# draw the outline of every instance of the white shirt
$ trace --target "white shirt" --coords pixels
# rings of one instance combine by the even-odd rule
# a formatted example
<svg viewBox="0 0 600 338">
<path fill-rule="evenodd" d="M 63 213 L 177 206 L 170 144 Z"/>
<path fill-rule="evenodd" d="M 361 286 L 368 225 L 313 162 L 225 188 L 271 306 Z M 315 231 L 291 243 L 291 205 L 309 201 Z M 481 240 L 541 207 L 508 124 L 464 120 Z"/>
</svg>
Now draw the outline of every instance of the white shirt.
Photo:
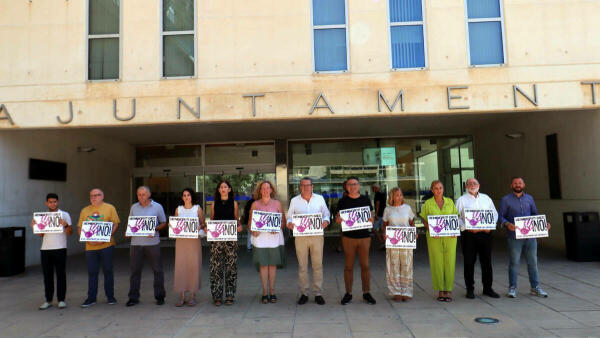
<svg viewBox="0 0 600 338">
<path fill-rule="evenodd" d="M 498 214 L 493 202 L 491 198 L 487 195 L 479 192 L 476 197 L 471 194 L 467 192 L 456 201 L 456 207 L 459 213 L 459 222 L 461 231 L 465 231 L 465 221 L 464 223 L 465 214 L 464 216 L 465 209 L 482 209 L 493 210 L 494 222 L 497 222 L 498 218 Z"/>
<path fill-rule="evenodd" d="M 287 215 L 287 221 L 291 222 L 293 215 L 302 214 L 310 214 L 321 213 L 323 221 L 330 221 L 330 212 L 324 199 L 322 196 L 314 193 L 312 193 L 309 201 L 306 201 L 300 194 L 291 199 Z"/>
<path fill-rule="evenodd" d="M 410 226 L 409 220 L 414 219 L 414 214 L 411 208 L 408 204 L 404 203 L 399 206 L 388 206 L 384 209 L 383 220 L 385 222 L 389 222 L 388 226 L 393 226 L 406 227 Z"/>
<path fill-rule="evenodd" d="M 67 236 L 65 230 L 61 233 L 48 233 L 44 234 L 42 241 L 42 245 L 40 250 L 46 250 L 67 249 Z M 59 209 L 56 211 L 61 212 L 61 217 L 70 227 L 72 224 L 71 219 L 69 213 L 68 213 Z"/>
</svg>

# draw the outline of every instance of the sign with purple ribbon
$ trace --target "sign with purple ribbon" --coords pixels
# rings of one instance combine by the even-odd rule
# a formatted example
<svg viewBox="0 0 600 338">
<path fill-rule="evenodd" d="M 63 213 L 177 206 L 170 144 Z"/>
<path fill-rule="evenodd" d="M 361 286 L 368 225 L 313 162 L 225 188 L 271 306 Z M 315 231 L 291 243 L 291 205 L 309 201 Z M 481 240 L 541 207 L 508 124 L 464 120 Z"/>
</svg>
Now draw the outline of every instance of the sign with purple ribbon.
<svg viewBox="0 0 600 338">
<path fill-rule="evenodd" d="M 431 215 L 427 217 L 428 221 L 429 235 L 432 237 L 439 237 L 460 236 L 460 227 L 458 217 L 457 215 Z"/>
<path fill-rule="evenodd" d="M 197 239 L 199 236 L 199 221 L 198 217 L 178 217 L 171 216 L 169 219 L 169 238 L 190 238 Z"/>
<path fill-rule="evenodd" d="M 464 209 L 465 223 L 465 228 L 468 230 L 496 230 L 496 223 L 494 219 L 494 215 L 493 210 L 489 209 Z"/>
<path fill-rule="evenodd" d="M 359 230 L 364 229 L 368 229 L 372 228 L 372 223 L 369 219 L 371 218 L 371 212 L 370 207 L 366 206 L 362 207 L 340 210 L 339 213 L 342 220 L 342 224 L 342 232 Z"/>
<path fill-rule="evenodd" d="M 535 215 L 537 216 L 515 217 L 514 221 L 516 238 L 517 239 L 540 238 L 549 237 L 547 221 L 545 215 Z"/>
<path fill-rule="evenodd" d="M 308 236 L 323 236 L 324 232 L 322 226 L 322 214 L 318 213 L 313 214 L 301 214 L 293 215 L 291 221 L 294 225 L 293 232 L 293 237 Z"/>
<path fill-rule="evenodd" d="M 251 231 L 268 232 L 277 232 L 281 229 L 282 217 L 281 213 L 268 212 L 256 210 L 253 210 L 251 225 Z"/>
<path fill-rule="evenodd" d="M 61 233 L 64 231 L 64 227 L 60 223 L 61 217 L 61 212 L 38 212 L 33 214 L 33 218 L 35 222 L 33 229 L 33 234 L 54 233 Z"/>
<path fill-rule="evenodd" d="M 386 248 L 395 249 L 393 248 L 406 249 L 416 249 L 417 237 L 416 228 L 411 226 L 409 227 L 402 227 L 388 226 L 385 231 L 386 231 Z"/>
<path fill-rule="evenodd" d="M 97 242 L 110 242 L 112 233 L 113 223 L 111 222 L 85 221 L 84 221 L 81 226 L 80 242 L 86 242 L 90 241 Z"/>
<path fill-rule="evenodd" d="M 135 237 L 137 236 L 142 237 L 146 237 L 155 235 L 156 228 L 157 224 L 157 216 L 129 216 L 128 221 L 125 237 Z"/>
<path fill-rule="evenodd" d="M 238 224 L 236 220 L 210 220 L 206 222 L 207 226 L 207 241 L 213 241 L 217 242 L 224 241 L 237 241 L 237 230 Z"/>
</svg>

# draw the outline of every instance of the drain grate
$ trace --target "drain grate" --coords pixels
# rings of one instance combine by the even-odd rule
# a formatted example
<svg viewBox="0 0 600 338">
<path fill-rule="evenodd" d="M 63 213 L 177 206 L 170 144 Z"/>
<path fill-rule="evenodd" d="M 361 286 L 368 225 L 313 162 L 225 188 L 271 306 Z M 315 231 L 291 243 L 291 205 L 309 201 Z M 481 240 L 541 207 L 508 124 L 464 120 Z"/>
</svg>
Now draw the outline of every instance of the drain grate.
<svg viewBox="0 0 600 338">
<path fill-rule="evenodd" d="M 495 318 L 489 317 L 478 317 L 474 319 L 475 321 L 476 322 L 482 324 L 495 324 L 499 323 L 499 320 Z"/>
</svg>

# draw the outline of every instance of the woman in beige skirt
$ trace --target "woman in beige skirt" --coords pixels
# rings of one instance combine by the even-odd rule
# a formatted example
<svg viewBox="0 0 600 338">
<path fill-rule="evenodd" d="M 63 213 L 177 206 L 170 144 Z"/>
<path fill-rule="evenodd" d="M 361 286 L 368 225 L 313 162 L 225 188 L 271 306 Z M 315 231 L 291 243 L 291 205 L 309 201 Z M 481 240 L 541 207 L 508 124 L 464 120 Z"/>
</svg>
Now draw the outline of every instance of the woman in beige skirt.
<svg viewBox="0 0 600 338">
<path fill-rule="evenodd" d="M 189 292 L 190 296 L 187 302 L 188 307 L 196 305 L 195 298 L 196 291 L 200 289 L 201 283 L 202 247 L 200 238 L 195 239 L 177 238 L 175 248 L 174 292 L 181 294 L 180 299 L 176 306 L 180 307 L 186 304 L 185 293 Z M 175 216 L 184 217 L 197 217 L 199 220 L 199 225 L 203 230 L 204 226 L 203 212 L 201 207 L 194 203 L 194 191 L 190 188 L 185 188 L 181 196 L 183 204 L 176 209 Z"/>
</svg>

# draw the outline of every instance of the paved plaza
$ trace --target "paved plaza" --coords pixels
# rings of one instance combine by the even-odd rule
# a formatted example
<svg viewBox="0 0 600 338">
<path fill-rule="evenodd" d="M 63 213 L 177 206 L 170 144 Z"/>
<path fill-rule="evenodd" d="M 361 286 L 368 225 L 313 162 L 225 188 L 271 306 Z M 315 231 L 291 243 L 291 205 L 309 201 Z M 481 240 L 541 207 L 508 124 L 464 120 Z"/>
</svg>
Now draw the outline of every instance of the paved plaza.
<svg viewBox="0 0 600 338">
<path fill-rule="evenodd" d="M 69 257 L 67 301 L 69 307 L 63 310 L 54 307 L 44 311 L 36 310 L 43 301 L 42 275 L 39 266 L 28 268 L 24 275 L 0 279 L 0 336 L 166 336 L 191 337 L 202 336 L 229 337 L 233 336 L 276 337 L 304 336 L 343 337 L 442 337 L 520 336 L 529 337 L 579 337 L 600 336 L 600 262 L 579 263 L 566 260 L 563 253 L 540 250 L 540 281 L 551 297 L 544 299 L 529 295 L 526 266 L 523 259 L 519 279 L 518 299 L 507 299 L 507 256 L 505 243 L 501 238 L 495 242 L 494 259 L 494 289 L 503 295 L 499 300 L 481 296 L 480 274 L 476 276 L 476 300 L 466 300 L 463 276 L 462 255 L 458 252 L 453 303 L 442 303 L 435 300 L 436 293 L 432 290 L 425 241 L 419 238 L 420 249 L 415 253 L 415 298 L 407 303 L 397 303 L 387 297 L 385 277 L 385 251 L 371 250 L 371 290 L 378 304 L 368 306 L 361 298 L 359 266 L 355 266 L 354 302 L 344 307 L 339 302 L 344 293 L 343 268 L 344 255 L 334 251 L 335 243 L 328 241 L 324 261 L 324 282 L 326 306 L 316 305 L 311 295 L 309 304 L 297 306 L 297 266 L 293 246 L 288 248 L 288 266 L 277 273 L 276 292 L 279 300 L 277 304 L 259 305 L 260 283 L 257 271 L 251 264 L 251 255 L 242 247 L 240 251 L 238 290 L 235 305 L 216 307 L 212 304 L 208 284 L 208 251 L 204 248 L 202 286 L 196 307 L 174 307 L 177 296 L 172 293 L 174 254 L 172 243 L 166 243 L 162 250 L 167 290 L 167 303 L 162 306 L 154 305 L 151 269 L 146 265 L 143 276 L 141 304 L 130 308 L 125 306 L 129 284 L 127 245 L 119 247 L 115 256 L 115 286 L 118 305 L 106 305 L 101 282 L 97 306 L 87 309 L 79 308 L 86 296 L 87 280 L 84 255 Z M 493 317 L 501 321 L 496 325 L 478 324 L 473 319 L 480 316 Z"/>
</svg>

